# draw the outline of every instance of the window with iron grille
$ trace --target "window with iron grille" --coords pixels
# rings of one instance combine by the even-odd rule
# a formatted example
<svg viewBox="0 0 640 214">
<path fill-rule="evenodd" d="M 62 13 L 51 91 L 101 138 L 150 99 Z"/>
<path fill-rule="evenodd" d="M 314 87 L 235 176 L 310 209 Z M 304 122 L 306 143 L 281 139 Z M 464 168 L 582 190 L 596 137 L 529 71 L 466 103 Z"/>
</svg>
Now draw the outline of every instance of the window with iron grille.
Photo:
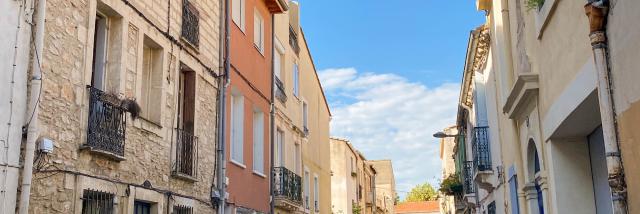
<svg viewBox="0 0 640 214">
<path fill-rule="evenodd" d="M 191 45 L 195 47 L 199 47 L 199 13 L 196 7 L 188 0 L 183 0 L 182 27 L 182 38 L 186 41 Z"/>
<path fill-rule="evenodd" d="M 114 202 L 114 195 L 110 193 L 87 189 L 89 190 L 84 190 L 82 200 L 82 214 L 111 214 L 115 211 Z"/>
<path fill-rule="evenodd" d="M 150 203 L 139 201 L 135 201 L 134 204 L 134 214 L 151 214 L 151 212 L 152 204 Z"/>
<path fill-rule="evenodd" d="M 191 207 L 186 206 L 182 205 L 178 205 L 173 207 L 173 214 L 194 214 L 193 208 Z"/>
<path fill-rule="evenodd" d="M 179 78 L 179 90 L 178 95 L 179 99 L 178 112 L 178 126 L 175 130 L 175 144 L 176 148 L 175 159 L 174 174 L 187 176 L 196 177 L 197 172 L 198 137 L 194 135 L 195 129 L 194 124 L 195 112 L 195 85 L 196 83 L 195 72 L 183 65 Z"/>
</svg>

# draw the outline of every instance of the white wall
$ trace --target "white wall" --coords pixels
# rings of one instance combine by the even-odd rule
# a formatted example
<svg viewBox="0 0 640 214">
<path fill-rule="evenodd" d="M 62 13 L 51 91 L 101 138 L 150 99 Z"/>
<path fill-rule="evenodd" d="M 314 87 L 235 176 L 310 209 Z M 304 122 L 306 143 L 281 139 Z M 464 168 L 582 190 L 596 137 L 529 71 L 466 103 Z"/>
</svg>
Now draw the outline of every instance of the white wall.
<svg viewBox="0 0 640 214">
<path fill-rule="evenodd" d="M 4 29 L 0 32 L 0 54 L 0 145 L 0 164 L 2 169 L 0 175 L 0 188 L 2 188 L 0 195 L 0 213 L 14 213 L 17 190 L 19 157 L 22 137 L 21 128 L 25 123 L 27 87 L 27 73 L 29 65 L 29 57 L 31 30 L 24 20 L 25 16 L 25 12 L 20 10 L 20 5 L 23 1 L 4 0 L 6 1 L 0 1 L 0 29 Z M 22 25 L 18 30 L 18 24 Z M 26 1 L 29 5 L 31 1 Z"/>
</svg>

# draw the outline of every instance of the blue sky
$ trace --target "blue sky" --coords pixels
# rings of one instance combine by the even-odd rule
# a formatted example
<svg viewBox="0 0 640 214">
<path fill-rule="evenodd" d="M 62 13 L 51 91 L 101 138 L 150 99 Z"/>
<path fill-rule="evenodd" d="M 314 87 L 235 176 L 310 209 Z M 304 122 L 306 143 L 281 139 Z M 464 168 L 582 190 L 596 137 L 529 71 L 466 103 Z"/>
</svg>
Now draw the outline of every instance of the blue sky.
<svg viewBox="0 0 640 214">
<path fill-rule="evenodd" d="M 332 135 L 347 138 L 370 159 L 389 159 L 393 161 L 398 193 L 403 197 L 414 185 L 428 181 L 436 185 L 441 177 L 438 140 L 430 135 L 454 123 L 461 75 L 469 32 L 484 22 L 483 13 L 475 10 L 475 1 L 467 0 L 416 0 L 394 1 L 370 0 L 300 0 L 302 25 L 333 113 L 332 126 Z"/>
</svg>

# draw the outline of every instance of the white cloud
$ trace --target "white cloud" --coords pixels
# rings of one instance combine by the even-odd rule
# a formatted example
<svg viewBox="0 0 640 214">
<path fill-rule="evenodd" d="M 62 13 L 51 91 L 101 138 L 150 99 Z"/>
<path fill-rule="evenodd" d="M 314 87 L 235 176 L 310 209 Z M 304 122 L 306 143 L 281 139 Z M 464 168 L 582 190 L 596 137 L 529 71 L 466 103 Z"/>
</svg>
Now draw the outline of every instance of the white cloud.
<svg viewBox="0 0 640 214">
<path fill-rule="evenodd" d="M 454 124 L 459 93 L 459 84 L 445 83 L 434 88 L 429 88 L 424 85 L 394 74 L 359 73 L 355 68 L 325 69 L 319 72 L 320 78 L 327 92 L 332 109 L 333 117 L 331 127 L 331 135 L 336 136 L 346 137 L 369 159 L 391 159 L 393 162 L 397 188 L 401 197 L 415 185 L 428 181 L 434 184 L 441 176 L 441 166 L 439 156 L 439 141 L 431 136 L 432 134 Z"/>
</svg>

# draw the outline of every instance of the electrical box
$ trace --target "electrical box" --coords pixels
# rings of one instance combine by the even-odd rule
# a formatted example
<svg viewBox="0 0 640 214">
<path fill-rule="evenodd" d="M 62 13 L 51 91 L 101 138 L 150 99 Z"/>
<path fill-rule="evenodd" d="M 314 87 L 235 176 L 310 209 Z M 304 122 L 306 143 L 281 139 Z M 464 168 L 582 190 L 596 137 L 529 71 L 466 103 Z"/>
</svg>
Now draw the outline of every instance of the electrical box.
<svg viewBox="0 0 640 214">
<path fill-rule="evenodd" d="M 41 152 L 46 153 L 52 153 L 54 149 L 54 142 L 51 140 L 47 138 L 43 138 L 40 142 L 39 149 Z"/>
</svg>

